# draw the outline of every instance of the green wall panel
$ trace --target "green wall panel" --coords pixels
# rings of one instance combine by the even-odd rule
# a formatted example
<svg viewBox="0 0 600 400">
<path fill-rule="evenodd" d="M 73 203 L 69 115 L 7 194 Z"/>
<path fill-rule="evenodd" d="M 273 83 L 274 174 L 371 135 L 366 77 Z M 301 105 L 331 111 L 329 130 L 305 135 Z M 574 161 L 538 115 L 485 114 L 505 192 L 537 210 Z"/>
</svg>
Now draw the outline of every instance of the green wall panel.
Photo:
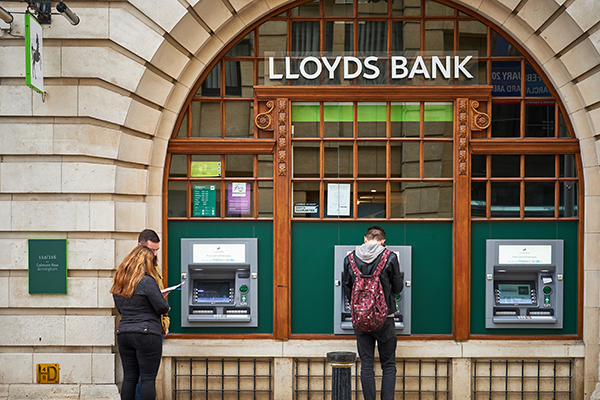
<svg viewBox="0 0 600 400">
<path fill-rule="evenodd" d="M 181 244 L 181 238 L 258 238 L 258 282 L 259 322 L 257 328 L 231 328 L 227 327 L 217 328 L 181 328 L 181 291 L 174 291 L 169 295 L 168 300 L 172 308 L 169 314 L 171 321 L 170 331 L 174 333 L 273 333 L 273 243 L 272 222 L 234 221 L 170 221 L 168 225 L 168 281 L 170 285 L 180 282 Z"/>
<path fill-rule="evenodd" d="M 334 270 L 334 245 L 357 245 L 362 243 L 365 232 L 374 223 L 320 222 L 292 222 L 291 279 L 291 312 L 292 334 L 333 334 Z M 379 223 L 386 230 L 386 244 L 391 245 L 412 245 L 412 334 L 452 334 L 452 223 L 426 223 Z"/>
<path fill-rule="evenodd" d="M 493 334 L 504 335 L 509 334 L 538 335 L 577 334 L 578 264 L 578 222 L 477 222 L 472 224 L 471 273 L 471 334 Z M 564 312 L 563 329 L 485 329 L 485 290 L 486 276 L 485 255 L 487 239 L 562 239 L 564 243 Z"/>
</svg>

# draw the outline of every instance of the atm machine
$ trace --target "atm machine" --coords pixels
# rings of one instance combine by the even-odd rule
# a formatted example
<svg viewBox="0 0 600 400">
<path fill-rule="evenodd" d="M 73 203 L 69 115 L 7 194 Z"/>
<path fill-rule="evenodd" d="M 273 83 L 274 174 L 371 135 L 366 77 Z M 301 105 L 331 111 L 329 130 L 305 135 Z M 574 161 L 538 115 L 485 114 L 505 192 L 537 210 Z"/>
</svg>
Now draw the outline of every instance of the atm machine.
<svg viewBox="0 0 600 400">
<path fill-rule="evenodd" d="M 512 328 L 517 329 L 563 329 L 563 279 L 564 261 L 562 240 L 486 240 L 486 329 Z"/>
<path fill-rule="evenodd" d="M 182 312 L 181 321 L 182 327 L 258 327 L 258 313 L 257 238 L 243 238 L 241 239 L 181 239 L 181 279 L 186 281 L 181 290 Z"/>
<path fill-rule="evenodd" d="M 344 295 L 342 285 L 342 276 L 344 265 L 344 259 L 346 255 L 355 250 L 356 246 L 334 246 L 335 267 L 334 278 L 334 334 L 339 335 L 349 335 L 354 334 L 352 326 L 351 315 L 349 306 L 350 300 Z M 399 257 L 400 271 L 404 276 L 404 287 L 401 293 L 396 298 L 397 311 L 394 316 L 397 335 L 409 335 L 411 331 L 411 265 L 412 255 L 410 246 L 386 246 Z"/>
</svg>

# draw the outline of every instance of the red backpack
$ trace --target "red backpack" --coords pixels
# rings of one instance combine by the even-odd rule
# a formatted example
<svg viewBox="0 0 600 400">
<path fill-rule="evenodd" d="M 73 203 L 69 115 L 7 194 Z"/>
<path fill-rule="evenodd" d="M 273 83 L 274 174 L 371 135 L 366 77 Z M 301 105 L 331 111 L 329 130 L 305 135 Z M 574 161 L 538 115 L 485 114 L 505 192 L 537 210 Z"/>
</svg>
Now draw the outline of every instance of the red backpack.
<svg viewBox="0 0 600 400">
<path fill-rule="evenodd" d="M 385 249 L 377 267 L 372 275 L 362 275 L 356 265 L 354 258 L 354 252 L 349 253 L 349 258 L 350 264 L 355 275 L 355 280 L 353 285 L 350 306 L 353 327 L 355 331 L 366 332 L 371 332 L 379 330 L 385 322 L 388 315 L 388 310 L 383 289 L 379 277 L 382 271 L 385 266 L 391 250 Z"/>
</svg>

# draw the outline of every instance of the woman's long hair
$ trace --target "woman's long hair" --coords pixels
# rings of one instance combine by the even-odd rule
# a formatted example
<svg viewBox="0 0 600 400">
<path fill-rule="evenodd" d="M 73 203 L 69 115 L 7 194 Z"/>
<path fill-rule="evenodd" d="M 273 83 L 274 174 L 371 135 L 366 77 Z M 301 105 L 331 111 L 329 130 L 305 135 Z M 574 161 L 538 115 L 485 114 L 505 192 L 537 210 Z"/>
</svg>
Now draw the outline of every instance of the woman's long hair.
<svg viewBox="0 0 600 400">
<path fill-rule="evenodd" d="M 119 266 L 113 279 L 113 284 L 109 292 L 127 298 L 131 297 L 137 285 L 144 275 L 148 274 L 158 282 L 154 265 L 154 252 L 146 246 L 140 245 L 132 250 L 125 258 Z"/>
</svg>

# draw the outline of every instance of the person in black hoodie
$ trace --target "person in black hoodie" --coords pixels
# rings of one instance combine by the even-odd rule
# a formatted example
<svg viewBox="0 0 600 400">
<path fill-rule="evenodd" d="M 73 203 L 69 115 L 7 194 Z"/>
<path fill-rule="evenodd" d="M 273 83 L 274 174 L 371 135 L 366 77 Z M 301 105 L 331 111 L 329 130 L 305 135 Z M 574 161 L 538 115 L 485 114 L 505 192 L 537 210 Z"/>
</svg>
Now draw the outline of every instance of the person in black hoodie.
<svg viewBox="0 0 600 400">
<path fill-rule="evenodd" d="M 138 379 L 141 379 L 141 392 L 143 400 L 154 400 L 156 396 L 155 380 L 160 364 L 162 353 L 162 333 L 160 316 L 167 313 L 170 309 L 169 305 L 159 288 L 158 282 L 159 278 L 154 267 L 154 251 L 145 246 L 137 246 L 125 258 L 116 271 L 111 289 L 116 307 L 121 317 L 117 330 L 117 340 L 124 373 L 124 377 L 121 393 L 121 400 L 133 400 Z"/>
<path fill-rule="evenodd" d="M 374 362 L 375 344 L 377 344 L 382 371 L 381 400 L 393 400 L 395 391 L 396 365 L 395 355 L 397 344 L 397 338 L 395 330 L 395 324 L 393 316 L 396 310 L 395 294 L 400 293 L 403 287 L 403 276 L 400 271 L 398 257 L 392 251 L 387 260 L 386 264 L 379 277 L 384 294 L 388 310 L 388 317 L 383 325 L 379 330 L 372 332 L 363 332 L 355 331 L 358 352 L 361 362 L 361 381 L 364 400 L 375 400 L 376 396 L 374 369 Z M 367 229 L 363 244 L 357 247 L 353 253 L 356 265 L 362 275 L 372 275 L 375 271 L 385 248 L 385 231 L 379 226 L 372 226 Z M 352 290 L 355 278 L 348 256 L 344 260 L 344 270 L 342 276 L 344 292 L 348 299 L 351 299 Z"/>
</svg>

